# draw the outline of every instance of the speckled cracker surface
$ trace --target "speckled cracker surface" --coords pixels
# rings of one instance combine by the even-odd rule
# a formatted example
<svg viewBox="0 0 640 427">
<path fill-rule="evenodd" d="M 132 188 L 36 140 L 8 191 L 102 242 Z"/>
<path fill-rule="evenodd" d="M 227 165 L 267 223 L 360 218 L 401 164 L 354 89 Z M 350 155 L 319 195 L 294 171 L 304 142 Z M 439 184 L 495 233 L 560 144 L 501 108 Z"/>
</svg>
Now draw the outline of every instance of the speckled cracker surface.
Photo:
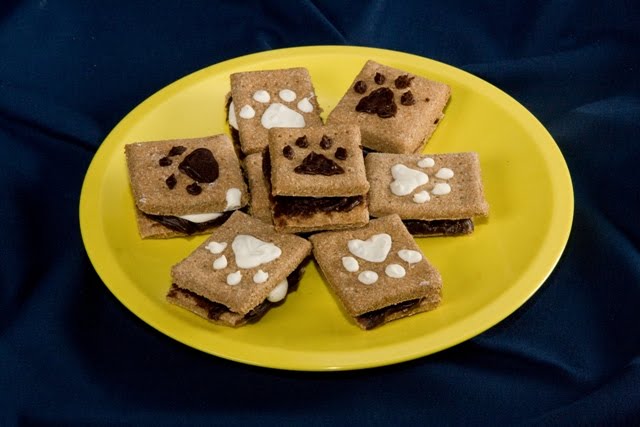
<svg viewBox="0 0 640 427">
<path fill-rule="evenodd" d="M 228 136 L 224 134 L 199 138 L 141 142 L 125 145 L 125 151 L 131 186 L 136 205 L 142 212 L 155 215 L 178 216 L 191 214 L 221 212 L 242 207 L 248 203 L 249 197 L 243 177 L 239 161 Z M 201 148 L 210 150 L 218 166 L 218 177 L 212 182 L 198 182 L 201 194 L 193 195 L 187 191 L 187 187 L 196 181 L 180 170 L 179 166 L 188 155 Z M 239 206 L 229 206 L 227 199 L 228 190 L 238 189 L 241 195 Z M 182 154 L 169 155 L 173 147 L 186 147 Z M 166 181 L 171 175 L 175 178 L 175 184 L 172 189 Z M 160 162 L 164 157 L 171 163 L 161 167 Z"/>
<path fill-rule="evenodd" d="M 337 125 L 331 126 L 312 127 L 303 129 L 271 129 L 269 133 L 269 150 L 271 161 L 271 176 L 272 194 L 280 196 L 299 196 L 322 197 L 365 195 L 369 188 L 365 170 L 362 151 L 359 147 L 360 143 L 360 129 L 355 125 Z M 323 155 L 322 161 L 331 166 L 340 168 L 343 172 L 332 175 L 310 174 L 305 167 L 311 156 Z M 289 156 L 285 155 L 285 151 L 290 152 Z M 305 139 L 303 144 L 299 139 Z"/>
<path fill-rule="evenodd" d="M 442 284 L 442 280 L 438 271 L 426 259 L 398 216 L 390 215 L 369 222 L 367 226 L 354 230 L 334 231 L 315 234 L 310 237 L 313 247 L 313 252 L 323 274 L 334 293 L 349 315 L 355 317 L 376 310 L 410 300 L 422 299 L 421 311 L 434 308 L 439 304 Z M 362 240 L 364 250 L 369 250 L 373 246 L 382 244 L 381 239 L 377 240 L 374 236 L 385 234 L 390 236 L 391 244 L 382 261 L 370 261 L 350 251 L 348 243 L 352 240 Z M 359 279 L 359 275 L 366 271 L 375 272 L 379 277 L 374 283 L 364 284 Z M 401 249 L 420 253 L 420 261 L 408 262 L 400 256 Z M 401 267 L 405 272 L 405 276 L 397 278 L 387 275 L 386 269 L 393 265 Z M 354 258 L 358 265 L 357 271 L 348 271 L 343 262 L 344 257 Z M 399 317 L 394 315 L 386 320 L 392 320 Z M 415 314 L 415 311 L 403 315 Z"/>
<path fill-rule="evenodd" d="M 370 153 L 365 160 L 367 175 L 371 185 L 369 196 L 369 209 L 372 216 L 379 217 L 397 212 L 402 219 L 432 220 L 443 219 L 463 219 L 489 215 L 489 206 L 484 196 L 479 157 L 474 151 L 465 153 L 433 154 L 426 155 L 406 154 Z M 417 186 L 405 195 L 396 195 L 391 191 L 392 182 L 402 182 L 403 177 L 393 178 L 391 169 L 397 165 L 402 165 L 409 169 L 405 176 L 425 174 L 429 182 Z M 438 195 L 437 187 L 449 193 Z"/>
<path fill-rule="evenodd" d="M 362 145 L 374 151 L 397 153 L 413 153 L 422 149 L 444 116 L 443 111 L 450 97 L 451 90 L 448 85 L 368 60 L 342 98 L 327 118 L 327 124 L 352 123 L 360 125 L 362 136 Z M 365 97 L 372 99 L 371 92 L 387 87 L 393 94 L 393 100 L 397 110 L 393 117 L 382 118 L 376 111 L 383 115 L 389 110 L 388 104 L 385 100 L 386 108 L 370 108 L 373 113 L 355 111 L 359 103 L 373 105 L 361 100 Z M 384 82 L 380 83 L 381 77 L 376 83 L 376 73 L 384 77 Z M 396 86 L 396 81 L 401 75 L 409 78 L 402 80 Z M 358 85 L 359 93 L 356 89 L 356 84 L 360 81 L 364 83 Z"/>
<path fill-rule="evenodd" d="M 171 275 L 174 283 L 179 287 L 195 293 L 210 300 L 224 305 L 234 312 L 243 315 L 265 300 L 271 291 L 297 267 L 311 252 L 311 244 L 307 240 L 292 234 L 280 234 L 275 232 L 272 226 L 237 210 L 223 225 L 215 230 L 211 236 L 182 261 L 171 268 Z M 240 253 L 252 260 L 270 250 L 272 244 L 280 250 L 280 255 L 276 258 L 252 267 L 242 268 L 246 264 L 238 265 L 238 254 Z M 228 276 L 239 272 L 241 277 L 239 284 L 231 285 L 227 283 Z M 253 278 L 260 270 L 269 275 L 264 283 L 256 283 Z M 236 238 L 240 235 L 249 236 L 258 240 L 251 244 L 241 243 Z M 206 247 L 212 242 L 224 246 L 223 250 L 213 252 Z M 219 269 L 214 268 L 214 262 L 224 256 L 226 260 L 226 266 Z M 234 249 L 234 240 L 238 246 Z"/>
<path fill-rule="evenodd" d="M 250 215 L 267 223 L 272 223 L 271 214 L 271 207 L 269 197 L 269 186 L 263 172 L 263 152 L 247 155 L 244 160 L 244 166 L 246 173 L 249 189 L 251 197 L 249 207 L 249 211 Z"/>
<path fill-rule="evenodd" d="M 231 86 L 231 94 L 242 150 L 245 154 L 249 154 L 261 151 L 268 143 L 267 135 L 269 127 L 265 127 L 262 120 L 265 112 L 269 111 L 267 116 L 282 124 L 277 126 L 288 127 L 291 118 L 297 119 L 302 118 L 305 126 L 315 126 L 323 124 L 320 115 L 321 111 L 309 73 L 305 68 L 290 68 L 284 69 L 243 72 L 231 74 L 230 78 Z M 241 112 L 244 107 L 248 110 L 252 110 L 254 115 L 250 118 L 243 118 Z M 268 98 L 256 96 L 258 91 L 264 91 L 268 94 Z M 281 91 L 292 91 L 294 96 L 284 96 Z"/>
</svg>

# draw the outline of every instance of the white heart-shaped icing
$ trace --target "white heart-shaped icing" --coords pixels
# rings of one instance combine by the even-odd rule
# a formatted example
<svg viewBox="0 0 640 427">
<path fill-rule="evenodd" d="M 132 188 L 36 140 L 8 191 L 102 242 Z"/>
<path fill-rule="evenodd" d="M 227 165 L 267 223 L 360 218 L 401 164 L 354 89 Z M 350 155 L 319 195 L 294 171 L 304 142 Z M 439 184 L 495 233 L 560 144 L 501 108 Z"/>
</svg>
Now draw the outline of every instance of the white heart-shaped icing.
<svg viewBox="0 0 640 427">
<path fill-rule="evenodd" d="M 280 248 L 272 243 L 266 242 L 249 235 L 238 234 L 234 239 L 231 246 L 235 256 L 236 265 L 240 268 L 246 269 L 253 268 L 272 261 L 278 258 L 282 252 Z"/>
<path fill-rule="evenodd" d="M 303 116 L 299 113 L 280 103 L 273 103 L 265 110 L 261 118 L 261 123 L 264 128 L 269 129 L 276 127 L 277 128 L 301 128 L 305 127 L 305 121 Z"/>
<path fill-rule="evenodd" d="M 409 168 L 402 164 L 396 164 L 391 168 L 391 172 L 394 179 L 390 184 L 390 188 L 393 194 L 398 196 L 402 196 L 410 194 L 418 187 L 425 184 L 429 181 L 428 175 L 423 172 Z"/>
<path fill-rule="evenodd" d="M 383 262 L 386 258 L 391 248 L 392 242 L 391 236 L 385 233 L 374 235 L 365 241 L 357 239 L 349 240 L 348 245 L 349 251 L 354 255 L 370 262 Z"/>
</svg>

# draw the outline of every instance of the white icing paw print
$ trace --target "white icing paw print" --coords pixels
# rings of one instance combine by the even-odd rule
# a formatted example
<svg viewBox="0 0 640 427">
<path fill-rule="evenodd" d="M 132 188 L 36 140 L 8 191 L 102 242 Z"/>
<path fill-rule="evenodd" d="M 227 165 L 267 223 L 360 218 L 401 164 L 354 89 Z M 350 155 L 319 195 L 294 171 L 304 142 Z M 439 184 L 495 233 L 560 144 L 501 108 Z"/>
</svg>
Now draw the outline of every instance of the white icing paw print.
<svg viewBox="0 0 640 427">
<path fill-rule="evenodd" d="M 263 104 L 269 104 L 260 118 L 260 122 L 264 128 L 269 129 L 276 127 L 295 128 L 302 128 L 306 126 L 305 120 L 302 113 L 309 113 L 314 110 L 314 106 L 310 101 L 315 95 L 312 93 L 305 97 L 298 99 L 298 94 L 289 89 L 282 89 L 273 97 L 265 90 L 259 90 L 254 93 L 252 97 L 254 101 Z M 241 119 L 249 120 L 254 119 L 256 115 L 256 111 L 252 106 L 247 104 L 242 106 L 238 114 Z M 231 125 L 237 129 L 237 119 L 235 115 L 234 105 L 232 100 L 229 110 L 229 121 Z"/>
<path fill-rule="evenodd" d="M 366 270 L 360 271 L 360 264 L 356 258 L 375 263 L 384 263 L 390 253 L 392 245 L 392 241 L 391 236 L 385 233 L 381 233 L 372 236 L 366 240 L 353 239 L 348 241 L 347 246 L 350 253 L 356 257 L 348 256 L 342 257 L 342 263 L 343 267 L 347 272 L 354 273 L 358 273 L 357 277 L 360 282 L 366 285 L 372 285 L 378 281 L 380 273 L 370 270 Z M 387 277 L 398 279 L 403 278 L 406 274 L 406 269 L 402 265 L 395 263 L 384 265 L 384 273 Z M 418 251 L 407 249 L 398 250 L 398 256 L 409 265 L 418 262 L 422 259 L 422 254 Z"/>
<path fill-rule="evenodd" d="M 281 249 L 272 243 L 263 241 L 253 236 L 238 234 L 231 243 L 231 249 L 233 253 L 236 265 L 239 269 L 228 273 L 226 277 L 226 281 L 229 286 L 235 286 L 240 284 L 245 277 L 242 272 L 243 269 L 251 269 L 271 262 L 280 257 L 282 253 Z M 212 267 L 215 270 L 223 270 L 227 268 L 229 264 L 226 256 L 223 252 L 227 249 L 228 245 L 226 242 L 219 242 L 211 241 L 204 248 L 214 255 L 220 255 L 213 260 Z M 284 298 L 286 295 L 288 287 L 288 283 L 286 278 L 271 291 L 268 297 L 269 301 L 276 302 Z M 269 272 L 262 269 L 260 269 L 249 279 L 255 284 L 265 283 L 269 278 Z"/>
<path fill-rule="evenodd" d="M 431 200 L 431 195 L 442 196 L 449 194 L 451 190 L 450 184 L 446 182 L 436 182 L 433 186 L 430 192 L 426 190 L 414 191 L 425 184 L 429 183 L 429 175 L 422 171 L 410 168 L 402 164 L 395 164 L 391 169 L 393 180 L 390 184 L 390 189 L 393 194 L 399 196 L 405 196 L 413 193 L 413 202 L 420 204 L 425 203 Z M 441 168 L 432 176 L 442 181 L 446 181 L 454 177 L 454 172 L 448 168 Z M 433 169 L 435 166 L 434 158 L 426 157 L 421 159 L 417 162 L 417 166 L 422 169 Z"/>
</svg>

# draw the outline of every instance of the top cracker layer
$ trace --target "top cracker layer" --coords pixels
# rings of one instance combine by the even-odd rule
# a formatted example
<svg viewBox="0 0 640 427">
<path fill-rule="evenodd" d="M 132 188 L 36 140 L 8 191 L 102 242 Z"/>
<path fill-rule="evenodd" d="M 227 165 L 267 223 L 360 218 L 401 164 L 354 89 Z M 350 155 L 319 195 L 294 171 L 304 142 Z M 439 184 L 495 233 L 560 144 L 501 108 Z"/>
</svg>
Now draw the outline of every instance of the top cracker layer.
<svg viewBox="0 0 640 427">
<path fill-rule="evenodd" d="M 233 112 L 237 126 L 242 150 L 245 154 L 258 152 L 268 145 L 268 130 L 273 127 L 304 127 L 323 124 L 320 117 L 321 109 L 318 104 L 309 73 L 305 68 L 291 68 L 276 70 L 256 71 L 235 73 L 230 75 Z"/>
<path fill-rule="evenodd" d="M 125 150 L 131 185 L 136 205 L 144 213 L 158 215 L 172 215 L 176 216 L 201 213 L 221 212 L 242 207 L 248 203 L 249 197 L 238 160 L 231 141 L 225 134 L 199 138 L 143 142 L 126 145 Z M 181 171 L 180 166 L 185 159 L 197 149 L 206 149 L 210 151 L 217 165 L 218 175 L 213 182 L 208 182 L 210 177 L 194 178 Z M 240 202 L 234 206 L 229 206 L 229 190 L 240 193 Z M 186 188 L 196 182 L 200 188 L 200 194 L 191 194 Z M 208 161 L 204 168 L 207 174 L 211 172 L 210 159 L 204 159 Z M 172 186 L 167 180 L 173 175 L 175 182 Z M 171 151 L 176 147 L 184 147 L 184 152 L 182 149 Z"/>
<path fill-rule="evenodd" d="M 271 162 L 271 176 L 272 194 L 280 196 L 306 196 L 317 197 L 348 196 L 365 194 L 370 188 L 366 176 L 362 151 L 360 147 L 360 129 L 354 125 L 337 125 L 335 126 L 313 127 L 302 129 L 272 129 L 269 134 L 269 150 Z"/>
<path fill-rule="evenodd" d="M 451 90 L 448 85 L 418 76 L 368 60 L 339 103 L 330 114 L 327 120 L 327 124 L 350 123 L 359 125 L 362 133 L 362 145 L 374 151 L 396 153 L 412 153 L 420 150 L 434 131 L 443 116 L 443 111 L 449 99 Z"/>
</svg>

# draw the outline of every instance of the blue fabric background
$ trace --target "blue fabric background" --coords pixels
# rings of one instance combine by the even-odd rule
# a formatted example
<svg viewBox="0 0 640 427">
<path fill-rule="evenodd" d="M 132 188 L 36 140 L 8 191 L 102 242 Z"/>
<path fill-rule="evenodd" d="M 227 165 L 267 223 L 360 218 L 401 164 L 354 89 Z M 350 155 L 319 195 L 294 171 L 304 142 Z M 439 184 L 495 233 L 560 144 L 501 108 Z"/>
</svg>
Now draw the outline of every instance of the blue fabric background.
<svg viewBox="0 0 640 427">
<path fill-rule="evenodd" d="M 327 425 L 640 425 L 640 189 L 640 6 L 635 1 L 469 2 L 451 0 L 437 6 L 420 1 L 113 1 L 3 0 L 0 13 L 0 425 L 209 425 L 261 423 Z M 557 141 L 571 170 L 576 198 L 574 225 L 564 256 L 542 289 L 513 315 L 480 336 L 445 351 L 407 363 L 370 370 L 336 373 L 296 373 L 249 367 L 213 357 L 187 347 L 150 328 L 117 301 L 99 279 L 85 253 L 80 236 L 77 212 L 83 175 L 102 140 L 126 113 L 163 86 L 200 68 L 244 54 L 284 47 L 317 44 L 346 44 L 389 48 L 429 57 L 469 71 L 505 90 L 538 117 Z"/>
</svg>

